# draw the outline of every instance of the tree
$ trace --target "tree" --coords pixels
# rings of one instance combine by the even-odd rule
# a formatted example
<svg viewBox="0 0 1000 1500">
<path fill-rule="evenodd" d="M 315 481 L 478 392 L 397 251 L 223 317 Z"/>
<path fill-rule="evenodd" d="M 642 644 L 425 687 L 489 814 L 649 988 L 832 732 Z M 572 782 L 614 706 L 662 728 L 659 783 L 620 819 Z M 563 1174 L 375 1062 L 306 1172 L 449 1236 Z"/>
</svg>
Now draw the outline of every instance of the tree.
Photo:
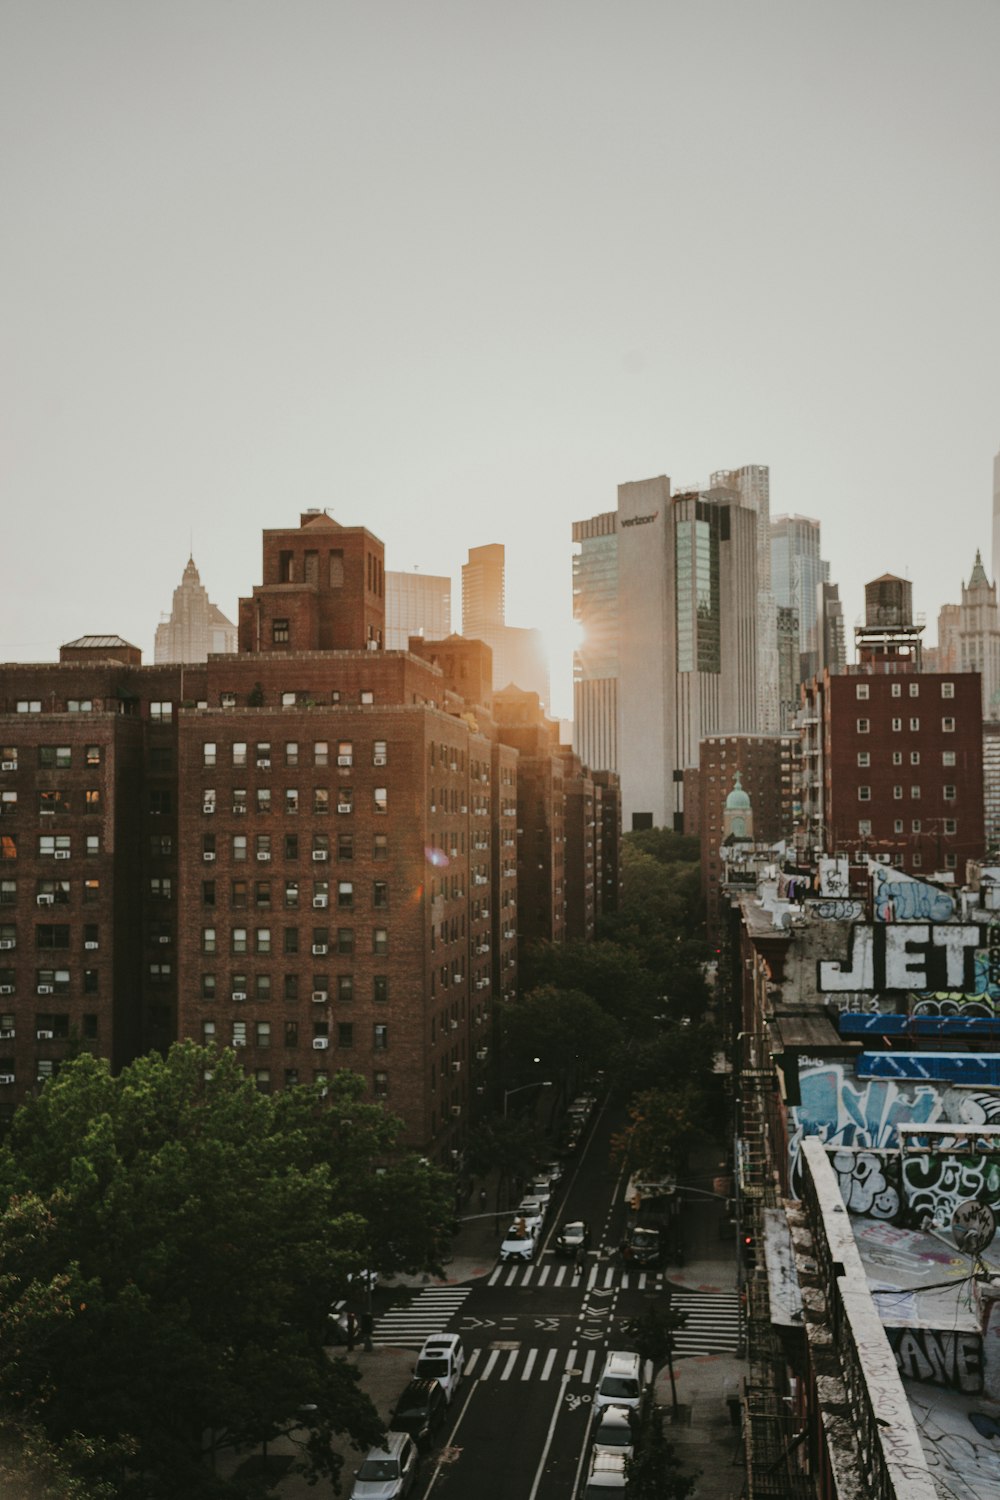
<svg viewBox="0 0 1000 1500">
<path fill-rule="evenodd" d="M 531 991 L 518 1001 L 501 1007 L 502 1052 L 514 1079 L 531 1073 L 556 1084 L 558 1092 L 552 1102 L 554 1108 L 580 1075 L 586 1076 L 602 1065 L 619 1040 L 620 1029 L 593 998 L 580 991 L 545 986 Z"/>
<path fill-rule="evenodd" d="M 626 1164 L 630 1171 L 660 1177 L 675 1174 L 684 1167 L 688 1151 L 703 1131 L 705 1098 L 697 1080 L 691 1080 L 668 1092 L 658 1089 L 648 1089 L 635 1095 L 628 1110 L 629 1125 L 612 1140 L 612 1159 Z"/>
<path fill-rule="evenodd" d="M 693 1491 L 698 1475 L 683 1475 L 675 1447 L 666 1437 L 662 1412 L 654 1405 L 647 1414 L 634 1457 L 626 1462 L 629 1500 L 685 1500 Z"/>
<path fill-rule="evenodd" d="M 265 1096 L 246 1078 L 232 1054 L 186 1043 L 164 1058 L 149 1054 L 113 1077 L 105 1063 L 84 1055 L 72 1062 L 16 1115 L 0 1157 L 0 1394 L 9 1444 L 39 1436 L 52 1460 L 96 1497 L 105 1485 L 118 1497 L 237 1496 L 243 1488 L 212 1473 L 211 1454 L 219 1444 L 249 1447 L 293 1426 L 303 1429 L 306 1473 L 335 1476 L 341 1463 L 330 1447 L 336 1431 L 363 1445 L 377 1441 L 382 1425 L 347 1361 L 329 1358 L 324 1348 L 329 1302 L 373 1249 L 415 1265 L 426 1247 L 439 1242 L 441 1197 L 430 1169 L 405 1210 L 427 1218 L 391 1251 L 383 1248 L 387 1197 L 393 1189 L 398 1122 L 363 1100 L 363 1083 L 338 1074 L 325 1101 L 317 1088 Z M 384 1190 L 374 1185 L 382 1165 L 389 1180 Z"/>
<path fill-rule="evenodd" d="M 648 1017 L 655 1005 L 657 989 L 655 977 L 646 969 L 638 953 L 611 940 L 590 943 L 576 942 L 564 944 L 540 943 L 533 945 L 526 957 L 521 976 L 523 991 L 528 992 L 541 988 L 578 991 L 590 997 L 610 1018 L 629 1026 Z"/>
<path fill-rule="evenodd" d="M 522 1177 L 540 1162 L 539 1135 L 535 1123 L 518 1117 L 497 1115 L 482 1120 L 466 1142 L 466 1167 L 473 1176 L 486 1176 L 493 1172 L 497 1173 L 495 1212 L 501 1213 L 501 1200 L 506 1194 L 509 1206 L 511 1184 L 515 1178 Z"/>
</svg>

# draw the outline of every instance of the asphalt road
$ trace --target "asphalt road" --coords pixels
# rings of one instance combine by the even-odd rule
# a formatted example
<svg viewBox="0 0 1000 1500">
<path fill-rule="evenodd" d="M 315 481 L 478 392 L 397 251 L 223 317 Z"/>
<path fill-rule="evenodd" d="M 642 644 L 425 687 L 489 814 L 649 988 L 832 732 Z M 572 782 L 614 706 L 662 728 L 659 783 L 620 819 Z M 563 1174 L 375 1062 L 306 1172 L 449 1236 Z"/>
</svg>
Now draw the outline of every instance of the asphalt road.
<svg viewBox="0 0 1000 1500">
<path fill-rule="evenodd" d="M 625 1221 L 624 1179 L 609 1166 L 610 1137 L 623 1121 L 598 1105 L 579 1154 L 569 1167 L 548 1217 L 534 1265 L 507 1264 L 473 1284 L 444 1326 L 461 1333 L 466 1349 L 466 1373 L 438 1443 L 423 1466 L 416 1494 L 444 1500 L 568 1500 L 576 1494 L 589 1454 L 592 1399 L 607 1350 L 633 1347 L 622 1323 L 641 1314 L 653 1299 L 664 1305 L 672 1290 L 666 1270 L 644 1273 L 618 1265 L 615 1255 Z M 557 1225 L 566 1217 L 587 1219 L 591 1225 L 592 1247 L 582 1271 L 555 1255 L 552 1246 Z M 708 1316 L 708 1335 L 720 1319 Z"/>
</svg>

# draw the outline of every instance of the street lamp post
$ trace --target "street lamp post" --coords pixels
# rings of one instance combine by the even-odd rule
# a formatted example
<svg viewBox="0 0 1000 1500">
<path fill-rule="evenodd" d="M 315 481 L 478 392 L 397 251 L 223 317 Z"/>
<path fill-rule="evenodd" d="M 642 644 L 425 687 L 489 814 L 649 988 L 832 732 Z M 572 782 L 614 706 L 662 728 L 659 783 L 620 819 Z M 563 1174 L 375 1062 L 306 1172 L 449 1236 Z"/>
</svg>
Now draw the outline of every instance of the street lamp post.
<svg viewBox="0 0 1000 1500">
<path fill-rule="evenodd" d="M 527 1089 L 536 1088 L 545 1088 L 553 1086 L 551 1080 L 537 1080 L 511 1089 L 505 1090 L 503 1097 L 503 1117 L 507 1118 L 508 1113 L 507 1104 L 508 1098 L 514 1094 Z"/>
</svg>

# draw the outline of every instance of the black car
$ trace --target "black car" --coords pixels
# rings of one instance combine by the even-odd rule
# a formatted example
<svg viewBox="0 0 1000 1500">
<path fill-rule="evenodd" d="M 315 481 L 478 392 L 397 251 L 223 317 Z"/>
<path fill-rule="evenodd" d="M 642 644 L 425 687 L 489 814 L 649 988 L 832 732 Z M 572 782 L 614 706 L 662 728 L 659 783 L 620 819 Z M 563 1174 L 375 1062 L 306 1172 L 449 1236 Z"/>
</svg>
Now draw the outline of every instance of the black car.
<svg viewBox="0 0 1000 1500">
<path fill-rule="evenodd" d="M 573 1257 L 581 1250 L 585 1252 L 589 1249 L 591 1237 L 589 1225 L 584 1220 L 569 1220 L 562 1224 L 554 1240 L 554 1252 L 560 1256 Z"/>
<path fill-rule="evenodd" d="M 447 1404 L 445 1392 L 436 1378 L 415 1378 L 408 1384 L 395 1404 L 389 1424 L 390 1430 L 407 1432 L 419 1446 L 429 1446 L 436 1432 L 445 1419 Z"/>
<path fill-rule="evenodd" d="M 661 1263 L 664 1251 L 663 1236 L 659 1226 L 637 1224 L 629 1227 L 622 1243 L 620 1252 L 623 1260 L 631 1264 L 642 1267 L 657 1266 Z"/>
</svg>

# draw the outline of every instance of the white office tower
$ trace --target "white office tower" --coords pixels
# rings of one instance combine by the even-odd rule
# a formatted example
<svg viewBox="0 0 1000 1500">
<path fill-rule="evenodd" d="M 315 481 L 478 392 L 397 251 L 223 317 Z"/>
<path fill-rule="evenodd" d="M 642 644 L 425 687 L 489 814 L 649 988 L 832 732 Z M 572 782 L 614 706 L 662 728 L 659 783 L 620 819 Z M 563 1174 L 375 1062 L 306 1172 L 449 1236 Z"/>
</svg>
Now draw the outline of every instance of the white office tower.
<svg viewBox="0 0 1000 1500">
<path fill-rule="evenodd" d="M 406 572 L 387 570 L 385 574 L 385 643 L 388 650 L 406 650 L 410 636 L 421 636 L 428 640 L 444 640 L 451 632 L 451 580 L 448 576 L 425 575 L 416 571 Z"/>
</svg>

